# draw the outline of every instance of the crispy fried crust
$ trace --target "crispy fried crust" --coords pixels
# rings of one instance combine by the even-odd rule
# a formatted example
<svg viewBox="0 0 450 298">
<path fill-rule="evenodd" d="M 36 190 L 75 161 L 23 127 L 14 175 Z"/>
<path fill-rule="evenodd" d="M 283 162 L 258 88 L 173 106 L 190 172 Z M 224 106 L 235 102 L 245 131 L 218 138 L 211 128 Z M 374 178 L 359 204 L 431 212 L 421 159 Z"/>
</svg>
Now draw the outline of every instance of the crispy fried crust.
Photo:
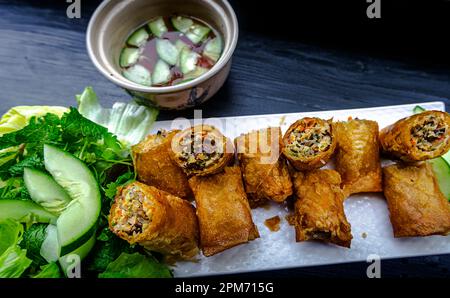
<svg viewBox="0 0 450 298">
<path fill-rule="evenodd" d="M 284 201 L 293 193 L 292 184 L 285 159 L 280 155 L 282 144 L 282 135 L 280 127 L 271 127 L 264 129 L 244 134 L 235 139 L 235 144 L 241 170 L 242 170 L 246 193 L 247 193 L 250 205 L 253 208 L 263 204 L 267 199 L 279 203 Z"/>
<path fill-rule="evenodd" d="M 295 203 L 295 219 L 296 241 L 319 240 L 336 244 L 337 245 L 349 248 L 352 240 L 351 227 L 346 218 L 343 205 L 344 195 L 340 187 L 341 179 L 339 173 L 333 170 L 314 170 L 306 173 L 298 172 L 294 174 L 294 186 L 297 199 Z"/>
<path fill-rule="evenodd" d="M 222 134 L 219 130 L 212 126 L 208 125 L 198 125 L 186 129 L 176 134 L 172 140 L 172 148 L 170 156 L 173 161 L 189 176 L 204 176 L 214 174 L 222 171 L 224 167 L 230 164 L 234 158 L 234 147 L 230 140 Z M 207 166 L 201 166 L 191 167 L 186 163 L 186 159 L 183 155 L 183 147 L 182 143 L 189 139 L 190 145 L 192 142 L 191 134 L 197 135 L 208 136 L 215 141 L 216 150 L 213 151 L 220 153 L 220 158 L 213 163 Z M 203 147 L 202 152 L 207 152 Z"/>
<path fill-rule="evenodd" d="M 450 148 L 450 137 L 447 136 L 450 132 L 450 116 L 448 113 L 440 111 L 427 111 L 400 120 L 393 124 L 381 130 L 380 135 L 380 141 L 383 152 L 392 157 L 408 162 L 422 161 L 434 158 L 445 154 Z M 418 125 L 423 125 L 423 120 L 431 114 L 441 120 L 443 124 L 447 127 L 445 143 L 444 143 L 433 151 L 424 151 L 419 149 L 413 141 L 412 133 L 412 129 Z"/>
<path fill-rule="evenodd" d="M 111 231 L 121 238 L 127 241 L 131 244 L 139 244 L 152 251 L 156 251 L 175 259 L 191 259 L 196 256 L 199 250 L 198 245 L 199 232 L 195 209 L 189 202 L 165 192 L 139 182 L 133 182 L 119 190 L 111 209 L 109 217 L 109 226 Z M 148 224 L 143 226 L 141 232 L 134 233 L 130 234 L 121 229 L 118 223 L 126 216 L 126 210 L 129 205 L 126 201 L 127 194 L 131 197 L 131 201 L 141 199 L 144 212 L 150 220 Z"/>
<path fill-rule="evenodd" d="M 331 158 L 334 152 L 336 147 L 336 143 L 334 131 L 331 120 L 325 120 L 318 118 L 314 118 L 306 117 L 298 120 L 289 127 L 283 138 L 283 147 L 282 152 L 283 154 L 293 167 L 300 171 L 306 171 L 316 169 L 321 167 L 325 165 Z M 330 146 L 325 150 L 311 157 L 294 156 L 292 152 L 288 148 L 289 140 L 293 131 L 300 127 L 305 125 L 305 123 L 316 123 L 323 127 L 327 122 L 330 126 L 331 134 L 331 139 Z"/>
<path fill-rule="evenodd" d="M 431 167 L 428 163 L 424 163 L 417 165 L 409 165 L 395 164 L 383 168 L 384 182 L 384 194 L 387 200 L 390 213 L 390 219 L 392 224 L 395 237 L 407 237 L 437 235 L 446 235 L 450 233 L 450 205 L 440 190 L 434 173 Z"/>
<path fill-rule="evenodd" d="M 382 178 L 381 165 L 379 155 L 379 144 L 378 135 L 379 129 L 376 121 L 354 119 L 344 122 L 339 122 L 335 123 L 335 130 L 337 141 L 336 170 L 340 173 L 342 181 L 342 187 L 346 197 L 354 193 L 369 192 L 382 192 Z"/>
<path fill-rule="evenodd" d="M 176 196 L 187 199 L 192 198 L 192 194 L 186 174 L 170 159 L 171 145 L 172 137 L 180 131 L 175 130 L 170 132 L 160 132 L 148 136 L 138 144 L 132 147 L 134 166 L 138 176 L 138 180 L 148 185 L 152 185 L 159 189 L 166 191 Z"/>
<path fill-rule="evenodd" d="M 190 178 L 189 182 L 194 193 L 197 209 L 197 213 L 200 229 L 201 248 L 205 256 L 211 256 L 227 249 L 254 239 L 260 237 L 257 228 L 253 222 L 251 212 L 244 189 L 242 182 L 240 167 L 226 167 L 223 172 L 213 175 L 205 177 L 195 176 Z"/>
</svg>

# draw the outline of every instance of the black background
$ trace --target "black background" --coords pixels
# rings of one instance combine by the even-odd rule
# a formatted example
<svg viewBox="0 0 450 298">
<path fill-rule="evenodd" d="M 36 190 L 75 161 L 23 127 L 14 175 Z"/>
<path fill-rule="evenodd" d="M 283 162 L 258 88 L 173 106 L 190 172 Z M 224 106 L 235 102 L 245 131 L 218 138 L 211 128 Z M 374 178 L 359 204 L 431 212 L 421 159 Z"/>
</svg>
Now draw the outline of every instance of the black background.
<svg viewBox="0 0 450 298">
<path fill-rule="evenodd" d="M 450 1 L 405 1 L 381 0 L 381 19 L 368 19 L 365 12 L 368 5 L 365 0 L 353 1 L 295 1 L 277 0 L 273 1 L 241 0 L 231 2 L 237 13 L 240 25 L 240 38 L 234 57 L 231 74 L 226 84 L 217 95 L 202 107 L 204 117 L 278 113 L 366 107 L 432 101 L 445 101 L 447 111 L 450 107 L 450 47 L 448 42 L 450 25 Z M 130 99 L 124 91 L 108 81 L 92 65 L 87 55 L 85 45 L 85 32 L 90 16 L 100 0 L 82 0 L 82 19 L 68 19 L 65 12 L 67 7 L 65 1 L 0 0 L 0 113 L 5 112 L 9 107 L 20 104 L 75 105 L 74 95 L 81 92 L 85 86 L 93 86 L 104 105 L 110 105 L 116 101 L 126 101 Z M 382 277 L 450 277 L 450 255 L 382 261 Z M 301 276 L 352 277 L 365 277 L 366 263 L 348 264 L 246 274 L 247 277 Z M 176 116 L 192 117 L 192 110 L 177 112 L 162 112 L 159 119 L 171 119 Z"/>
</svg>

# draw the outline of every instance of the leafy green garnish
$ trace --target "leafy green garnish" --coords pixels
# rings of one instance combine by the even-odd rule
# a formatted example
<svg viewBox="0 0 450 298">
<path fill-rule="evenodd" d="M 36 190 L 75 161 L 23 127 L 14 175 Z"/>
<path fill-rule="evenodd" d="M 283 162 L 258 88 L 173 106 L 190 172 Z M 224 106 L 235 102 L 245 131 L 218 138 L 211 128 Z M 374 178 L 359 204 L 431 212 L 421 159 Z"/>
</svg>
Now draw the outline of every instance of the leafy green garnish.
<svg viewBox="0 0 450 298">
<path fill-rule="evenodd" d="M 46 265 L 40 267 L 40 271 L 36 274 L 30 277 L 35 278 L 58 278 L 62 277 L 59 265 L 53 262 Z"/>
<path fill-rule="evenodd" d="M 138 142 L 147 134 L 159 111 L 133 103 L 117 103 L 110 110 L 101 107 L 92 88 L 86 88 L 82 95 L 78 96 L 79 109 L 71 108 L 66 110 L 61 108 L 46 114 L 44 110 L 35 116 L 31 113 L 19 118 L 20 125 L 9 126 L 0 137 L 0 199 L 32 200 L 24 184 L 23 175 L 25 167 L 45 171 L 43 153 L 44 144 L 51 144 L 75 156 L 85 163 L 94 174 L 101 188 L 102 198 L 102 212 L 99 219 L 97 241 L 87 260 L 89 271 L 102 272 L 106 275 L 131 275 L 136 274 L 140 277 L 170 275 L 170 271 L 151 256 L 146 256 L 135 253 L 141 249 L 132 246 L 109 231 L 107 217 L 118 188 L 136 179 L 129 146 Z M 5 234 L 0 237 L 2 244 L 0 248 L 5 251 L 0 256 L 0 275 L 14 277 L 21 276 L 26 269 L 28 274 L 38 272 L 34 277 L 60 277 L 58 264 L 48 264 L 40 255 L 40 249 L 46 235 L 46 225 L 30 223 L 24 233 L 22 224 L 18 224 L 22 229 L 16 239 Z M 119 263 L 124 261 L 132 266 L 130 271 L 118 273 Z M 0 225 L 0 235 L 4 233 Z M 112 264 L 117 264 L 116 269 Z"/>
<path fill-rule="evenodd" d="M 11 178 L 7 179 L 9 180 L 3 182 L 3 187 L 0 188 L 0 200 L 4 199 L 27 200 L 31 200 L 29 193 L 25 186 L 24 181 L 22 177 L 15 177 Z"/>
<path fill-rule="evenodd" d="M 133 247 L 132 247 L 125 241 L 121 239 L 115 235 L 110 231 L 108 227 L 105 227 L 97 237 L 97 241 L 93 250 L 89 258 L 89 270 L 99 272 L 103 272 L 111 262 L 113 262 L 123 252 L 131 253 L 137 250 Z"/>
<path fill-rule="evenodd" d="M 127 184 L 135 180 L 135 175 L 134 173 L 130 171 L 118 177 L 116 181 L 107 184 L 105 191 L 105 196 L 112 201 L 113 201 L 116 195 L 117 191 L 118 188 Z"/>
<path fill-rule="evenodd" d="M 159 262 L 151 256 L 146 256 L 137 252 L 132 254 L 123 253 L 114 261 L 108 265 L 105 271 L 98 276 L 101 278 L 163 278 L 172 277 L 171 272 L 167 266 Z"/>
<path fill-rule="evenodd" d="M 40 254 L 40 250 L 46 236 L 46 232 L 47 224 L 33 224 L 23 233 L 23 237 L 19 247 L 26 249 L 26 253 L 27 257 L 31 259 L 34 265 L 41 266 L 47 263 L 44 258 Z"/>
</svg>

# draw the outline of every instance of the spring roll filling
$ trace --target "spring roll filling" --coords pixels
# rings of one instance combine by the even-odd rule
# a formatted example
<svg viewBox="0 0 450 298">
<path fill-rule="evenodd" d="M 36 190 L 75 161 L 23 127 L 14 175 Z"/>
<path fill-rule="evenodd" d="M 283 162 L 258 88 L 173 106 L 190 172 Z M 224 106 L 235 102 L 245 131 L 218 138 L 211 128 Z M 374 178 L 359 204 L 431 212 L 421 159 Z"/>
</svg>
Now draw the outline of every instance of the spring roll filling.
<svg viewBox="0 0 450 298">
<path fill-rule="evenodd" d="M 412 142 L 416 147 L 422 151 L 428 152 L 433 151 L 437 149 L 443 144 L 445 144 L 448 138 L 447 128 L 445 124 L 442 119 L 438 118 L 433 115 L 430 115 L 425 118 L 423 122 L 411 128 Z"/>
<path fill-rule="evenodd" d="M 289 139 L 288 149 L 292 155 L 296 157 L 311 158 L 322 152 L 328 150 L 331 145 L 332 138 L 331 137 L 331 128 L 328 122 L 323 125 L 321 125 L 315 122 L 309 121 L 305 121 L 291 132 Z"/>
<path fill-rule="evenodd" d="M 215 164 L 219 160 L 223 157 L 223 149 L 216 145 L 219 143 L 215 138 L 203 130 L 201 134 L 191 133 L 190 137 L 186 137 L 181 139 L 180 143 L 181 147 L 180 160 L 183 161 L 183 168 L 190 170 L 200 170 L 208 167 Z"/>
<path fill-rule="evenodd" d="M 122 231 L 130 236 L 134 236 L 142 233 L 151 222 L 152 218 L 151 207 L 153 205 L 151 200 L 136 186 L 134 186 L 127 190 L 127 192 L 122 194 L 119 207 L 117 210 L 117 214 L 114 216 L 115 220 L 113 226 L 116 231 Z"/>
</svg>

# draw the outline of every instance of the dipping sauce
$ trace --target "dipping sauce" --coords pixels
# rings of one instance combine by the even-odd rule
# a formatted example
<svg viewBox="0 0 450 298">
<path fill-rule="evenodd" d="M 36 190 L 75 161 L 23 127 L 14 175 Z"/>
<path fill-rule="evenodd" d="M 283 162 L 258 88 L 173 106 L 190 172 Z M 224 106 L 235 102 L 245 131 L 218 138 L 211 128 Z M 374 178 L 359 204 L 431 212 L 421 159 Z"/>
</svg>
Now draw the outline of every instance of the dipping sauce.
<svg viewBox="0 0 450 298">
<path fill-rule="evenodd" d="M 119 63 L 123 76 L 129 80 L 144 86 L 170 86 L 186 82 L 195 79 L 210 70 L 221 56 L 223 47 L 221 38 L 215 30 L 205 23 L 195 18 L 178 15 L 167 17 L 158 17 L 153 19 L 133 32 L 128 38 L 122 50 Z"/>
</svg>

